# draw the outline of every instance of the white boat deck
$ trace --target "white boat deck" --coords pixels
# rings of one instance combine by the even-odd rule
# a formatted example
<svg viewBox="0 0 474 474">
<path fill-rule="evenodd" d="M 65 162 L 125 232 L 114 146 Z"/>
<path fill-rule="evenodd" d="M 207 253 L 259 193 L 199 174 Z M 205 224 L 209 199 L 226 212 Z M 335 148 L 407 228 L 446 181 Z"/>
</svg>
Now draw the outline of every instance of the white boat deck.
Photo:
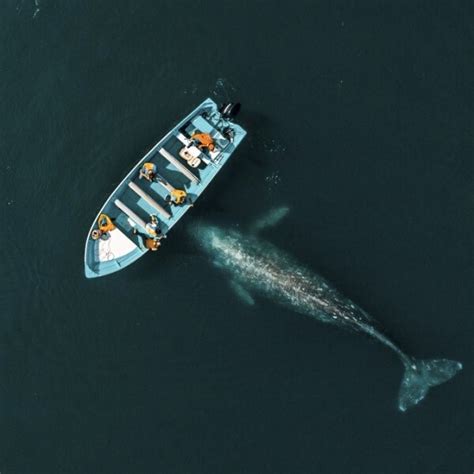
<svg viewBox="0 0 474 474">
<path fill-rule="evenodd" d="M 108 233 L 109 237 L 105 240 L 101 239 L 97 241 L 96 251 L 97 253 L 96 257 L 98 261 L 103 262 L 110 261 L 124 256 L 134 251 L 137 247 L 124 233 L 117 228 L 116 228 Z"/>
</svg>

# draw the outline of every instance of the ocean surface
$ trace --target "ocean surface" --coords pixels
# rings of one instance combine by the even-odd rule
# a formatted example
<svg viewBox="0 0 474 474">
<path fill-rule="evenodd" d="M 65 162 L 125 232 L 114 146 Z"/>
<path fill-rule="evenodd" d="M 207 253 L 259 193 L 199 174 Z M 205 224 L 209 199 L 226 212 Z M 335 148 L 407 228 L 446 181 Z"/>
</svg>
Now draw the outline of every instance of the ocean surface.
<svg viewBox="0 0 474 474">
<path fill-rule="evenodd" d="M 0 252 L 0 474 L 139 474 L 328 473 L 395 474 L 472 473 L 474 466 L 473 288 L 474 12 L 473 2 L 367 1 L 101 1 L 3 0 L 0 5 Z M 83 250 L 87 232 L 100 206 L 129 169 L 170 127 L 208 96 L 219 102 L 238 99 L 243 105 L 239 120 L 249 135 L 221 174 L 158 251 L 121 272 L 102 279 L 86 280 L 83 273 Z M 465 369 L 452 380 L 432 390 L 421 405 L 403 414 L 396 409 L 402 366 L 393 353 L 369 338 L 320 324 L 259 297 L 254 308 L 241 303 L 225 278 L 190 240 L 185 226 L 199 218 L 245 232 L 259 216 L 281 204 L 292 210 L 281 224 L 265 232 L 263 237 L 327 279 L 375 317 L 407 352 L 419 357 L 445 357 L 461 361 Z"/>
</svg>

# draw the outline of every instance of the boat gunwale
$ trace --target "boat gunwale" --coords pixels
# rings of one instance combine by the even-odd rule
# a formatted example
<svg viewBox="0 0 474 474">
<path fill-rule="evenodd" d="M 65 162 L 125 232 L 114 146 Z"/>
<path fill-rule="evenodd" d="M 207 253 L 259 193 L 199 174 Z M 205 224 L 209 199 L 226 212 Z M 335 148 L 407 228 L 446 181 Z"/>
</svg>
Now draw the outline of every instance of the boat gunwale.
<svg viewBox="0 0 474 474">
<path fill-rule="evenodd" d="M 133 175 L 147 158 L 151 155 L 159 153 L 159 148 L 163 146 L 168 140 L 177 134 L 186 123 L 191 121 L 205 109 L 211 109 L 213 114 L 218 112 L 218 105 L 211 97 L 205 99 L 186 116 L 178 122 L 157 142 L 148 151 L 130 170 L 108 197 L 98 212 L 90 228 L 86 238 L 86 243 L 84 251 L 84 270 L 85 276 L 89 279 L 108 275 L 130 265 L 147 253 L 148 249 L 141 245 L 137 245 L 136 249 L 123 257 L 126 260 L 133 255 L 133 259 L 122 267 L 120 263 L 121 257 L 113 260 L 120 268 L 112 270 L 108 268 L 101 268 L 101 262 L 94 259 L 90 254 L 92 241 L 90 236 L 101 213 L 109 206 L 113 205 L 114 199 L 120 198 L 129 181 L 133 181 Z M 200 177 L 197 186 L 203 186 L 197 196 L 199 197 L 205 189 L 215 177 L 218 172 L 231 156 L 248 132 L 241 126 L 235 123 L 238 133 L 233 148 L 230 152 L 222 151 L 225 155 L 224 160 L 220 159 L 218 165 L 211 163 L 207 164 L 217 168 L 215 172 L 212 172 L 210 179 L 202 181 Z M 183 217 L 190 208 L 187 208 L 177 214 L 179 214 L 170 227 L 168 231 Z M 93 266 L 89 265 L 88 260 L 93 259 Z"/>
<path fill-rule="evenodd" d="M 126 187 L 126 181 L 134 174 L 141 164 L 146 159 L 157 150 L 157 148 L 177 131 L 182 125 L 188 121 L 202 109 L 207 105 L 217 108 L 217 104 L 209 97 L 196 107 L 184 118 L 174 126 L 133 166 L 129 172 L 115 188 L 109 196 L 98 212 L 91 225 L 86 238 L 86 243 L 84 251 L 84 261 L 85 269 L 97 276 L 102 276 L 91 268 L 87 261 L 88 248 L 91 240 L 90 236 L 100 215 L 110 202 L 111 203 L 116 194 L 125 184 Z M 89 277 L 86 270 L 86 276 Z M 148 249 L 147 250 L 142 253 L 146 253 Z"/>
</svg>

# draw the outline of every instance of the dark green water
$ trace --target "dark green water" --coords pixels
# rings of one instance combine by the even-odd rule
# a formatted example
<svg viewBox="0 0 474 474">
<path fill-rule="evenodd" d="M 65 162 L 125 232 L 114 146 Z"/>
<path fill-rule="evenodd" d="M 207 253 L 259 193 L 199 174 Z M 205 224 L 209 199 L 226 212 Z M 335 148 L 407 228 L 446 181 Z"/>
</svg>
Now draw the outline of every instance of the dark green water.
<svg viewBox="0 0 474 474">
<path fill-rule="evenodd" d="M 1 474 L 82 473 L 470 473 L 474 467 L 472 346 L 473 238 L 473 9 L 470 2 L 362 2 L 60 1 L 32 0 L 4 0 L 0 7 L 0 165 L 1 187 L 0 470 Z M 406 351 L 421 357 L 446 357 L 462 361 L 465 369 L 451 381 L 432 391 L 422 405 L 403 415 L 395 407 L 403 369 L 391 351 L 365 338 L 322 325 L 261 300 L 252 310 L 240 303 L 222 277 L 189 241 L 182 222 L 157 255 L 149 255 L 122 273 L 89 282 L 83 276 L 83 244 L 92 219 L 110 192 L 145 151 L 207 95 L 219 100 L 239 99 L 244 105 L 240 120 L 249 132 L 247 141 L 186 219 L 206 218 L 222 225 L 246 226 L 271 207 L 286 204 L 293 210 L 283 223 L 265 237 L 323 275 L 378 319 Z"/>
</svg>

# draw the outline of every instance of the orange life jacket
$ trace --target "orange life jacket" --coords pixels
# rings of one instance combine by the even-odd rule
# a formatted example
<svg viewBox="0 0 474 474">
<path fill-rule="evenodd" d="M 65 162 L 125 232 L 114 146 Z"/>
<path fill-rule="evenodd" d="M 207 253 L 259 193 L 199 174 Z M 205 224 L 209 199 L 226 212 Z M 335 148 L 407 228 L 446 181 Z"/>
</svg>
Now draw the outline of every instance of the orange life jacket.
<svg viewBox="0 0 474 474">
<path fill-rule="evenodd" d="M 204 133 L 194 133 L 191 137 L 191 139 L 196 139 L 199 143 L 198 148 L 202 149 L 206 147 L 209 151 L 213 151 L 215 147 L 213 138 L 212 138 L 210 134 Z"/>
<path fill-rule="evenodd" d="M 98 222 L 98 226 L 100 231 L 103 232 L 107 232 L 111 231 L 115 229 L 115 226 L 109 216 L 103 213 L 99 215 Z"/>
</svg>

